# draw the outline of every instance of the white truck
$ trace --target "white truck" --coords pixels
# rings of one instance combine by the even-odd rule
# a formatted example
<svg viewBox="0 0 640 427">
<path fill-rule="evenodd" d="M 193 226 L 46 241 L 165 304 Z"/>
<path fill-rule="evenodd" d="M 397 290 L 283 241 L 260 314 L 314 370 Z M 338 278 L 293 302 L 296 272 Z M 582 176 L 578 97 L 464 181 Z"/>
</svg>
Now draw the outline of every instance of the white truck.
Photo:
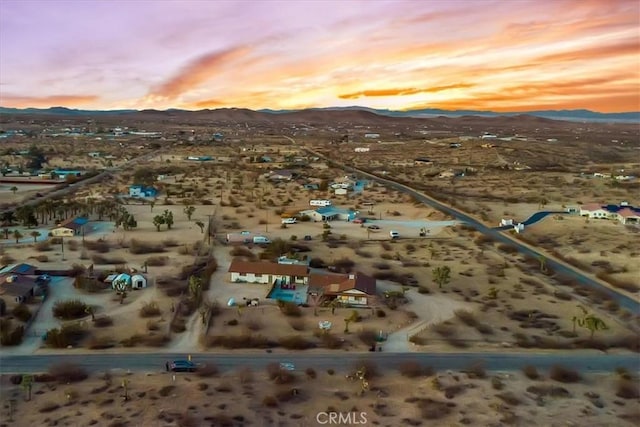
<svg viewBox="0 0 640 427">
<path fill-rule="evenodd" d="M 313 199 L 311 200 L 310 201 L 310 206 L 318 206 L 322 207 L 331 206 L 332 204 L 331 200 L 325 199 Z"/>
</svg>

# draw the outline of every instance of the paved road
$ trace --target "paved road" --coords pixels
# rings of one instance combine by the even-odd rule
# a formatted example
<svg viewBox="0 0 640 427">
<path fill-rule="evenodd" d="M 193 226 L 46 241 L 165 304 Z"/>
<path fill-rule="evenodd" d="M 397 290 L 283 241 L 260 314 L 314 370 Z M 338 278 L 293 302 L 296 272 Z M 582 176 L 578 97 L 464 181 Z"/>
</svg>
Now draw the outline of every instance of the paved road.
<svg viewBox="0 0 640 427">
<path fill-rule="evenodd" d="M 640 371 L 640 355 L 610 355 L 599 353 L 559 353 L 537 354 L 526 353 L 510 354 L 486 353 L 416 353 L 412 354 L 400 353 L 354 353 L 350 352 L 278 354 L 275 349 L 273 353 L 250 353 L 246 352 L 220 355 L 205 353 L 192 354 L 192 360 L 198 364 L 214 363 L 222 370 L 229 370 L 239 367 L 248 367 L 259 370 L 274 362 L 292 362 L 299 369 L 310 367 L 325 369 L 331 368 L 343 372 L 363 360 L 373 360 L 381 369 L 393 369 L 405 361 L 418 361 L 437 370 L 463 370 L 477 363 L 483 363 L 486 369 L 494 371 L 516 371 L 527 365 L 533 365 L 540 369 L 546 369 L 559 363 L 585 373 L 592 372 L 611 372 L 620 366 L 633 371 Z M 186 358 L 186 354 L 162 353 L 103 354 L 63 355 L 0 356 L 0 374 L 45 372 L 52 364 L 61 362 L 77 364 L 93 372 L 102 372 L 110 369 L 119 368 L 134 371 L 149 371 L 162 370 L 166 361 Z"/>
<path fill-rule="evenodd" d="M 569 265 L 547 257 L 544 253 L 498 230 L 488 227 L 474 218 L 456 209 L 446 205 L 412 188 L 392 180 L 380 177 L 359 169 L 342 164 L 310 149 L 304 148 L 309 154 L 322 158 L 340 168 L 346 171 L 359 174 L 384 185 L 409 195 L 425 204 L 441 211 L 460 221 L 467 223 L 481 233 L 490 237 L 497 242 L 509 244 L 517 248 L 520 253 L 536 259 L 543 257 L 546 259 L 546 265 L 553 270 L 563 275 L 573 278 L 583 286 L 602 292 L 618 303 L 621 307 L 637 314 L 640 313 L 640 302 L 624 294 L 617 292 Z"/>
</svg>

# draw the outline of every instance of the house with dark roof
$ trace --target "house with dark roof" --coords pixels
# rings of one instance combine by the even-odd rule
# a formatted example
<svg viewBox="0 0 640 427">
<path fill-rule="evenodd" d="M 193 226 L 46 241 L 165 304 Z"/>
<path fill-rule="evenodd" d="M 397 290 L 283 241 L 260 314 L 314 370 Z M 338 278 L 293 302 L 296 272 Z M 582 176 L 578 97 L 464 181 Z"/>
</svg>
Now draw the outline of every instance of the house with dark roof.
<svg viewBox="0 0 640 427">
<path fill-rule="evenodd" d="M 37 277 L 29 275 L 11 274 L 0 274 L 0 296 L 4 297 L 5 296 L 11 297 L 15 303 L 23 303 L 27 301 L 32 297 L 43 294 L 46 285 L 38 281 Z"/>
<path fill-rule="evenodd" d="M 88 222 L 88 218 L 77 217 L 68 219 L 60 223 L 55 227 L 51 228 L 51 235 L 55 237 L 71 237 L 75 236 L 80 235 L 84 232 L 84 227 Z"/>
<path fill-rule="evenodd" d="M 320 296 L 323 302 L 335 300 L 347 306 L 351 306 L 364 307 L 374 305 L 376 297 L 376 279 L 361 272 L 356 272 L 349 274 L 333 274 L 311 273 L 309 279 L 309 295 Z"/>
</svg>

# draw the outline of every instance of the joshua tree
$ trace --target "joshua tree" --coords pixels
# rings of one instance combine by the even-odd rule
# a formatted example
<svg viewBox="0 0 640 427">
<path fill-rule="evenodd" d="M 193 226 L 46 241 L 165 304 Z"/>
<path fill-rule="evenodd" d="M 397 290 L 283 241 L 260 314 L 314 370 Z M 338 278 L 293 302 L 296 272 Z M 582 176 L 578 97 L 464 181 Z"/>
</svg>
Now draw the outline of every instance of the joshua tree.
<svg viewBox="0 0 640 427">
<path fill-rule="evenodd" d="M 204 229 L 205 225 L 203 222 L 198 220 L 198 221 L 195 222 L 196 226 L 197 226 L 201 229 L 201 233 L 204 233 Z"/>
<path fill-rule="evenodd" d="M 95 321 L 95 311 L 94 307 L 91 306 L 87 306 L 85 309 L 85 313 L 91 315 L 92 321 Z"/>
<path fill-rule="evenodd" d="M 153 219 L 153 223 L 159 233 L 161 225 L 165 224 L 165 219 L 163 215 L 156 215 Z"/>
<path fill-rule="evenodd" d="M 155 199 L 149 202 L 150 207 L 150 211 L 153 212 L 153 209 L 156 203 Z"/>
<path fill-rule="evenodd" d="M 449 266 L 436 267 L 438 268 L 433 269 L 432 273 L 433 281 L 439 285 L 439 288 L 442 288 L 442 286 L 449 283 L 450 281 L 451 270 Z"/>
<path fill-rule="evenodd" d="M 19 189 L 15 186 L 11 187 L 10 191 L 12 191 L 14 195 L 15 195 L 15 194 L 18 190 Z"/>
<path fill-rule="evenodd" d="M 129 387 L 129 379 L 123 379 L 122 384 L 124 391 L 123 397 L 124 401 L 128 401 L 129 399 L 129 393 L 128 395 Z"/>
<path fill-rule="evenodd" d="M 26 394 L 26 400 L 29 401 L 31 400 L 32 392 L 33 380 L 33 376 L 31 375 L 23 374 L 22 377 L 20 385 L 25 392 Z"/>
<path fill-rule="evenodd" d="M 572 320 L 573 324 L 573 330 L 575 334 L 576 324 L 581 327 L 587 328 L 590 332 L 590 339 L 593 339 L 595 332 L 599 330 L 607 330 L 608 327 L 604 321 L 592 313 L 588 313 L 586 309 L 578 304 L 578 308 L 582 311 L 582 317 L 573 316 Z"/>
<path fill-rule="evenodd" d="M 173 214 L 171 211 L 167 210 L 165 210 L 163 214 L 164 222 L 164 224 L 166 224 L 168 229 L 171 229 L 174 222 Z"/>
<path fill-rule="evenodd" d="M 14 238 L 16 243 L 19 243 L 19 239 L 23 237 L 22 232 L 21 234 L 19 230 L 14 230 L 13 233 L 13 238 Z"/>
<path fill-rule="evenodd" d="M 202 279 L 197 276 L 193 275 L 189 277 L 189 291 L 191 296 L 195 301 L 199 302 L 201 297 L 202 291 Z"/>
<path fill-rule="evenodd" d="M 34 238 L 34 243 L 38 242 L 37 241 L 37 239 L 41 234 L 41 233 L 37 231 L 33 231 L 29 234 Z"/>
<path fill-rule="evenodd" d="M 349 333 L 349 324 L 357 320 L 359 316 L 356 310 L 353 310 L 351 316 L 348 316 L 350 317 L 344 319 L 345 323 L 345 326 L 344 333 Z"/>
<path fill-rule="evenodd" d="M 121 279 L 119 280 L 114 281 L 113 285 L 117 292 L 121 297 L 120 300 L 120 304 L 123 304 L 123 302 L 127 295 L 127 290 L 128 286 L 126 282 Z"/>
<path fill-rule="evenodd" d="M 540 267 L 540 271 L 544 273 L 546 273 L 547 269 L 546 264 L 546 258 L 542 256 L 540 258 L 539 256 Z"/>
<path fill-rule="evenodd" d="M 191 205 L 186 205 L 183 210 L 189 221 L 191 220 L 192 216 L 196 209 L 195 207 Z"/>
</svg>

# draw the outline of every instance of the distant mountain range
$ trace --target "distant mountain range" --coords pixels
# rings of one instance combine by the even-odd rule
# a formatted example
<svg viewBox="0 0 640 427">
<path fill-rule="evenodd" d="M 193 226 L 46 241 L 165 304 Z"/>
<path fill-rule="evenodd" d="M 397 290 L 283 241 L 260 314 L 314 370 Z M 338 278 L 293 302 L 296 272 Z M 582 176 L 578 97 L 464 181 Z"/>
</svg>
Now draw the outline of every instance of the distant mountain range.
<svg viewBox="0 0 640 427">
<path fill-rule="evenodd" d="M 525 115 L 534 116 L 549 119 L 569 121 L 600 122 L 640 122 L 640 112 L 606 113 L 601 113 L 583 109 L 571 110 L 548 110 L 502 113 L 490 111 L 465 110 L 420 109 L 416 110 L 398 111 L 383 109 L 375 109 L 359 106 L 342 107 L 315 108 L 300 110 L 280 110 L 262 109 L 255 112 L 271 115 L 277 115 L 307 112 L 332 111 L 362 111 L 388 117 L 428 118 L 437 117 L 459 117 L 466 116 L 489 117 L 509 117 Z M 216 111 L 238 111 L 251 112 L 251 110 L 241 109 L 201 110 L 197 111 L 173 109 L 163 111 L 155 110 L 135 110 L 131 109 L 113 110 L 87 110 L 71 109 L 64 107 L 53 107 L 44 109 L 34 108 L 27 108 L 23 109 L 0 107 L 0 114 L 28 114 L 51 115 L 85 116 L 108 115 L 125 115 L 137 113 L 178 113 L 182 114 L 211 112 Z"/>
</svg>

